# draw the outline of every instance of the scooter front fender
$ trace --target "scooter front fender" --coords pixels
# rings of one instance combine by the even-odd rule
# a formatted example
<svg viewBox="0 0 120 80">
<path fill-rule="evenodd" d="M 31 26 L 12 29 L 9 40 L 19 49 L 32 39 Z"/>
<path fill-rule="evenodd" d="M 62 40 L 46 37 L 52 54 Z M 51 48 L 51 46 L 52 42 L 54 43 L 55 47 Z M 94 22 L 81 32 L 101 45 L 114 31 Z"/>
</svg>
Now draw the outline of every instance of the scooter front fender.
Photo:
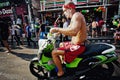
<svg viewBox="0 0 120 80">
<path fill-rule="evenodd" d="M 36 57 L 31 60 L 32 61 L 38 60 L 38 57 Z"/>
</svg>

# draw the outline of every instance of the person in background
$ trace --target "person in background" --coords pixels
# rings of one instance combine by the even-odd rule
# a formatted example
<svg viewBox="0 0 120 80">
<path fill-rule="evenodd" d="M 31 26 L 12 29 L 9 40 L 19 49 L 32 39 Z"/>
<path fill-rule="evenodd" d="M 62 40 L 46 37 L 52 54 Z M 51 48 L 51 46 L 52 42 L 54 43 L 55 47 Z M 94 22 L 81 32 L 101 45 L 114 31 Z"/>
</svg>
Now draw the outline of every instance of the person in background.
<svg viewBox="0 0 120 80">
<path fill-rule="evenodd" d="M 62 28 L 63 28 L 63 24 L 60 14 L 54 23 L 54 28 L 59 28 L 57 27 Z M 58 44 L 63 41 L 63 35 L 61 34 L 59 34 L 58 40 Z"/>
<path fill-rule="evenodd" d="M 66 17 L 64 17 L 62 18 L 63 26 L 64 29 L 68 27 L 69 24 Z M 64 35 L 63 36 L 63 41 L 68 41 L 68 36 Z"/>
<path fill-rule="evenodd" d="M 11 45 L 15 44 L 13 43 L 14 39 L 15 39 L 15 40 L 18 45 L 18 41 L 16 36 L 15 35 L 15 28 L 13 24 L 11 27 L 10 33 L 11 31 Z"/>
<path fill-rule="evenodd" d="M 8 39 L 10 32 L 8 24 L 4 19 L 0 18 L 0 33 L 1 39 L 4 45 L 4 47 L 8 48 L 6 49 L 8 50 L 5 52 L 10 53 L 12 52 L 10 48 L 8 43 Z"/>
<path fill-rule="evenodd" d="M 119 23 L 117 19 L 113 19 L 112 24 L 113 24 L 113 28 L 117 28 Z"/>
<path fill-rule="evenodd" d="M 39 36 L 39 31 L 41 24 L 40 20 L 39 19 L 39 18 L 36 19 L 35 28 L 35 34 L 37 41 Z"/>
<path fill-rule="evenodd" d="M 21 31 L 21 27 L 18 25 L 14 25 L 15 27 L 15 35 L 18 41 L 17 45 L 20 46 L 18 45 L 23 45 L 23 41 L 21 39 L 22 36 Z"/>
<path fill-rule="evenodd" d="M 101 36 L 107 36 L 107 29 L 106 22 L 104 22 L 104 24 L 102 26 L 101 32 Z"/>
<path fill-rule="evenodd" d="M 63 26 L 58 24 L 58 22 L 60 22 L 60 18 L 62 17 L 59 14 L 56 20 L 55 20 L 54 25 L 53 25 L 54 27 L 60 27 L 61 26 Z M 59 26 L 58 25 L 59 25 Z"/>
<path fill-rule="evenodd" d="M 26 34 L 28 46 L 32 46 L 31 45 L 30 41 L 31 42 L 35 45 L 33 46 L 36 47 L 36 42 L 31 39 L 31 27 L 26 23 L 25 22 L 26 30 Z"/>
<path fill-rule="evenodd" d="M 58 69 L 57 75 L 58 77 L 62 77 L 64 74 L 63 67 L 62 69 L 62 65 L 61 61 L 62 62 L 59 56 L 61 55 L 64 56 L 65 62 L 69 63 L 73 61 L 78 55 L 82 54 L 85 50 L 85 42 L 87 39 L 87 31 L 86 22 L 84 17 L 80 12 L 76 12 L 76 8 L 75 10 L 76 7 L 74 3 L 70 1 L 70 2 L 64 4 L 62 8 L 63 8 L 63 14 L 66 16 L 67 20 L 69 18 L 71 18 L 70 25 L 69 24 L 68 28 L 64 29 L 65 28 L 52 28 L 50 29 L 50 33 L 58 33 L 70 36 L 72 37 L 71 40 L 72 41 L 64 42 L 60 43 L 61 47 L 60 45 L 60 48 L 56 49 L 53 50 L 52 53 L 53 60 L 55 64 Z"/>
<path fill-rule="evenodd" d="M 101 30 L 103 26 L 104 22 L 102 17 L 98 22 L 97 30 L 98 36 L 102 36 Z"/>
<path fill-rule="evenodd" d="M 45 28 L 45 24 L 41 24 L 41 26 L 39 30 L 39 34 L 38 32 L 39 36 L 39 39 L 45 39 L 46 37 Z"/>
<path fill-rule="evenodd" d="M 20 27 L 17 25 L 12 25 L 11 30 L 11 45 L 13 45 L 14 41 L 13 43 L 14 40 L 14 38 L 17 44 L 18 47 L 20 44 L 20 40 L 19 33 L 20 35 L 19 30 Z"/>
<path fill-rule="evenodd" d="M 92 38 L 99 36 L 98 35 L 97 30 L 98 22 L 94 19 L 93 18 L 92 25 Z"/>
<path fill-rule="evenodd" d="M 20 17 L 18 17 L 16 23 L 18 25 L 21 27 L 22 27 L 22 21 Z"/>
<path fill-rule="evenodd" d="M 59 28 L 63 28 L 63 23 L 61 18 L 59 18 L 57 22 L 57 24 Z M 64 41 L 63 40 L 62 38 L 63 38 L 62 34 L 59 35 L 60 42 Z"/>
<path fill-rule="evenodd" d="M 24 45 L 24 32 L 22 28 L 22 27 L 19 28 L 20 34 L 20 41 L 21 45 Z"/>
</svg>

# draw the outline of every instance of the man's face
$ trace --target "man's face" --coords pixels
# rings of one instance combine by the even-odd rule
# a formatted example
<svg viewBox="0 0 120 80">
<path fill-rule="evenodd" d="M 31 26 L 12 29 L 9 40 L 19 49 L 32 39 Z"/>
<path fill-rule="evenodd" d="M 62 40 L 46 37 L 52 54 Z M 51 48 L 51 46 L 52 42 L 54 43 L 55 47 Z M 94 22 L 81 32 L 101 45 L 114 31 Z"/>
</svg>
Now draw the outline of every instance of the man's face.
<svg viewBox="0 0 120 80">
<path fill-rule="evenodd" d="M 70 18 L 70 9 L 66 8 L 63 7 L 63 14 L 67 17 L 65 18 Z"/>
</svg>

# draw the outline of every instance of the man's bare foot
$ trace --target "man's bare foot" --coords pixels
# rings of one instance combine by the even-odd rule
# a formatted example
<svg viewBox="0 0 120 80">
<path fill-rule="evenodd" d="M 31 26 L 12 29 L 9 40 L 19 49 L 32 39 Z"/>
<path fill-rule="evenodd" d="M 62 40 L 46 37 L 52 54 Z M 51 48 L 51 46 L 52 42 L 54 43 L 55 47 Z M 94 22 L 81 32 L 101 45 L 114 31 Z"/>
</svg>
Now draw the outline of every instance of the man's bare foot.
<svg viewBox="0 0 120 80">
<path fill-rule="evenodd" d="M 6 55 L 8 55 L 13 52 L 11 51 L 6 51 L 4 52 L 8 54 Z"/>
<path fill-rule="evenodd" d="M 64 72 L 58 72 L 57 75 L 59 77 L 63 76 L 64 74 Z"/>
</svg>

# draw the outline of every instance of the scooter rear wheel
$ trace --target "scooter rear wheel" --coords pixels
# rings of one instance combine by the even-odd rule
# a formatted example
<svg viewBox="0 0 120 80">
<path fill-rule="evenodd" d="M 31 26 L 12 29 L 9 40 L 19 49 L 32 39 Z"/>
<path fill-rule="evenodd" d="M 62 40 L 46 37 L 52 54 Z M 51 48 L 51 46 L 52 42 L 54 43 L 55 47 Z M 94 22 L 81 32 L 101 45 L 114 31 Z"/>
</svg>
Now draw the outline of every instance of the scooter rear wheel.
<svg viewBox="0 0 120 80">
<path fill-rule="evenodd" d="M 105 64 L 101 65 L 103 66 L 99 66 L 94 69 L 91 71 L 86 75 L 86 79 L 84 80 L 109 80 L 111 78 L 114 71 L 114 67 L 112 63 L 109 63 Z"/>
</svg>

